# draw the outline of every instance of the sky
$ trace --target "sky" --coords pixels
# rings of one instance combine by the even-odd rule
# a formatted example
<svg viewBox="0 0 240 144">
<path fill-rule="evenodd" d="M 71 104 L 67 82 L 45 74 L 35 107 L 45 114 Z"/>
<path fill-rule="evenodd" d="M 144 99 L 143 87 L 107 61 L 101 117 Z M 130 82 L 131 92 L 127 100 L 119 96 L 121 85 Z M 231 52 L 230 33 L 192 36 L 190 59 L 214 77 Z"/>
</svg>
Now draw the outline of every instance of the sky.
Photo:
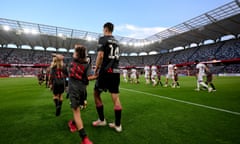
<svg viewBox="0 0 240 144">
<path fill-rule="evenodd" d="M 1 7 L 0 10 L 0 18 L 3 18 L 16 20 L 36 23 L 54 26 L 100 33 L 102 33 L 102 27 L 105 22 L 112 22 L 115 26 L 114 35 L 135 38 L 145 38 L 166 29 L 177 25 L 200 15 L 232 1 L 234 0 L 0 0 Z"/>
</svg>

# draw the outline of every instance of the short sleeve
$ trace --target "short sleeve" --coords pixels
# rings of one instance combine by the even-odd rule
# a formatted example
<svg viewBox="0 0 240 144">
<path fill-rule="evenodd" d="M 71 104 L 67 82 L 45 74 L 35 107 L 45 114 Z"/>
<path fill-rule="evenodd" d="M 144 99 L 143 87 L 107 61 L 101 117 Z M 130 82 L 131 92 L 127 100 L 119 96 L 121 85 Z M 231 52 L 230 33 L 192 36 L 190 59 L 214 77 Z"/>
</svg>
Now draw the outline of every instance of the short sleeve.
<svg viewBox="0 0 240 144">
<path fill-rule="evenodd" d="M 98 46 L 97 51 L 104 51 L 104 47 L 106 42 L 105 41 L 104 37 L 100 37 L 98 42 Z"/>
</svg>

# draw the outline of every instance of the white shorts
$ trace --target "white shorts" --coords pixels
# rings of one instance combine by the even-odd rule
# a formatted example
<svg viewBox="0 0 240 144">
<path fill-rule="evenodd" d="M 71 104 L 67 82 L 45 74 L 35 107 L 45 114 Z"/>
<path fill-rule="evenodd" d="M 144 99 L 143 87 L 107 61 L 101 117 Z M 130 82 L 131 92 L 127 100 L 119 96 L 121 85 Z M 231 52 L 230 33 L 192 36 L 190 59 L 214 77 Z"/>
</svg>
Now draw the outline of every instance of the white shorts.
<svg viewBox="0 0 240 144">
<path fill-rule="evenodd" d="M 174 79 L 174 74 L 172 73 L 168 73 L 166 77 L 167 79 L 171 79 L 169 78 Z"/>
<path fill-rule="evenodd" d="M 149 79 L 149 73 L 145 73 L 145 79 Z"/>
<path fill-rule="evenodd" d="M 204 73 L 199 73 L 198 76 L 198 82 L 202 82 L 203 80 Z"/>
<path fill-rule="evenodd" d="M 134 79 L 136 79 L 136 74 L 131 74 L 131 78 Z"/>
</svg>

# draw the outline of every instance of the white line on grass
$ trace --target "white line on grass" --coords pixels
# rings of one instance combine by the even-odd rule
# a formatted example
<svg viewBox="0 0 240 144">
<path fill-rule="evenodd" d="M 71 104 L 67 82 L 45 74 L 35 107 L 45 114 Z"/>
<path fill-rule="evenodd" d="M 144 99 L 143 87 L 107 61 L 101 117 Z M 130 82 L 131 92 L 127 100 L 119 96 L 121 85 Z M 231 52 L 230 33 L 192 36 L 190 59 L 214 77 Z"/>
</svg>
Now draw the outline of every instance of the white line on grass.
<svg viewBox="0 0 240 144">
<path fill-rule="evenodd" d="M 205 108 L 214 110 L 223 112 L 232 114 L 236 115 L 240 115 L 240 113 L 238 112 L 228 110 L 220 108 L 218 108 L 210 106 L 199 104 L 195 103 L 182 100 L 180 100 L 164 96 L 161 96 L 159 95 L 146 92 L 139 91 L 125 88 L 120 88 L 120 89 L 128 91 L 133 92 L 139 93 L 152 96 L 160 98 L 169 100 L 178 102 L 187 104 L 196 106 Z"/>
</svg>

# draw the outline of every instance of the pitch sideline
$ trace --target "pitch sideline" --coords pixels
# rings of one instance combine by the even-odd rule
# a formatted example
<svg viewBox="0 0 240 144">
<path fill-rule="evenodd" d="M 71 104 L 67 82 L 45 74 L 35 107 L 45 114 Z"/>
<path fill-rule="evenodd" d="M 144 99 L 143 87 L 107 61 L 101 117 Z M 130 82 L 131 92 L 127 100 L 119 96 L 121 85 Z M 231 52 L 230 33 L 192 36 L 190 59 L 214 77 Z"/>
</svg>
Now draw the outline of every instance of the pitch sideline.
<svg viewBox="0 0 240 144">
<path fill-rule="evenodd" d="M 191 102 L 186 101 L 182 100 L 180 100 L 164 96 L 161 96 L 159 95 L 146 92 L 139 91 L 125 88 L 120 88 L 120 89 L 132 92 L 140 93 L 142 94 L 149 95 L 151 96 L 160 98 L 169 100 L 178 102 L 182 103 L 196 106 L 205 108 L 209 109 L 223 112 L 228 113 L 235 115 L 240 115 L 240 112 L 237 112 L 224 109 L 210 106 L 205 105 Z"/>
</svg>

